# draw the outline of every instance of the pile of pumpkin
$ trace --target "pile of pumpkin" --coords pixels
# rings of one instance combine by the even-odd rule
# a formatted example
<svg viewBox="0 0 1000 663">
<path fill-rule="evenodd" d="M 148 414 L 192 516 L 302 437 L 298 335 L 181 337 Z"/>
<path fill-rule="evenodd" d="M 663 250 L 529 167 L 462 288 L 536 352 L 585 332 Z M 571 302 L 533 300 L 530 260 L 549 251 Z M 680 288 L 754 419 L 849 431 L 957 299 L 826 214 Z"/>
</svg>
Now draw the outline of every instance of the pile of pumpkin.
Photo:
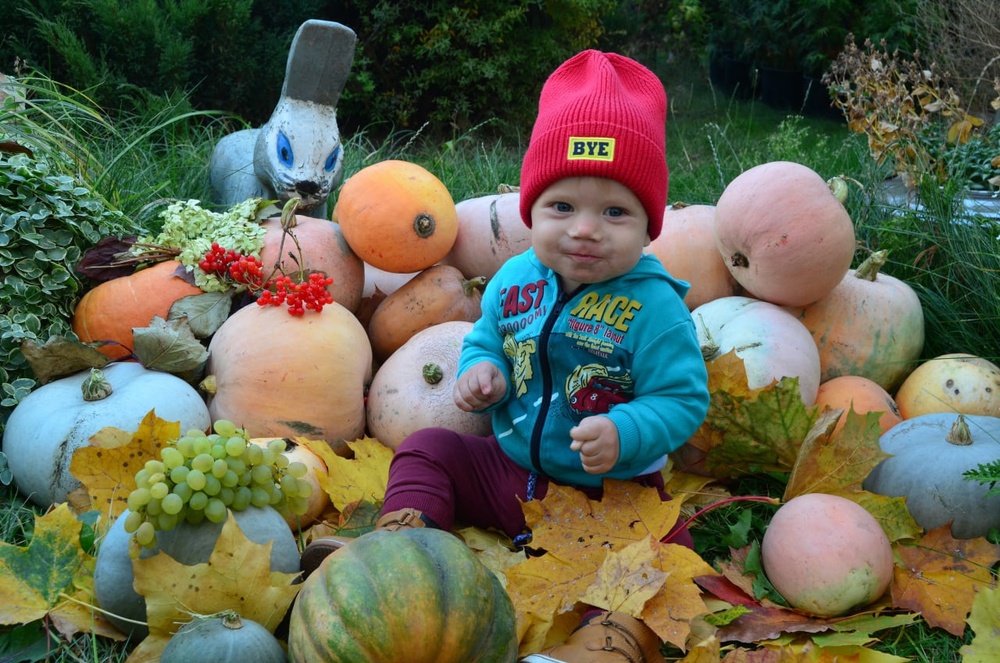
<svg viewBox="0 0 1000 663">
<path fill-rule="evenodd" d="M 326 440 L 337 453 L 349 454 L 346 444 L 368 434 L 394 449 L 410 431 L 435 424 L 482 435 L 490 429 L 488 415 L 459 412 L 450 398 L 462 339 L 480 313 L 481 288 L 506 259 L 530 246 L 528 231 L 519 218 L 517 191 L 455 202 L 439 179 L 415 164 L 388 160 L 363 169 L 344 182 L 331 221 L 299 215 L 294 229 L 302 265 L 279 253 L 283 231 L 277 219 L 269 219 L 261 261 L 318 271 L 332 277 L 333 304 L 316 313 L 292 317 L 283 308 L 246 306 L 231 314 L 209 340 L 204 394 L 181 378 L 124 361 L 105 368 L 115 390 L 103 400 L 84 400 L 79 391 L 87 375 L 79 374 L 48 383 L 31 394 L 12 414 L 4 435 L 4 449 L 19 489 L 44 507 L 64 500 L 78 484 L 68 470 L 72 453 L 104 426 L 133 429 L 152 408 L 162 418 L 205 430 L 219 418 L 237 422 L 254 438 L 303 437 Z M 984 487 L 961 479 L 961 471 L 1000 458 L 1000 445 L 985 436 L 1000 420 L 1000 368 L 972 355 L 947 356 L 920 363 L 925 325 L 919 299 L 905 283 L 877 271 L 885 255 L 876 253 L 856 269 L 850 268 L 857 249 L 853 225 L 833 185 L 799 163 L 773 162 L 752 168 L 731 181 L 716 204 L 668 207 L 661 235 L 647 248 L 676 276 L 692 283 L 687 297 L 707 361 L 733 350 L 744 361 L 750 388 L 796 377 L 804 404 L 881 413 L 886 449 L 898 455 L 884 462 L 867 487 L 876 492 L 907 496 L 917 522 L 928 529 L 953 520 L 957 536 L 980 536 L 1000 523 L 996 499 L 986 500 Z M 165 318 L 173 302 L 201 291 L 174 275 L 179 263 L 168 261 L 91 289 L 78 306 L 73 327 L 83 341 L 116 340 L 100 350 L 116 359 L 127 355 L 133 328 L 145 327 L 156 316 Z M 954 512 L 930 503 L 925 482 L 931 478 L 965 500 Z M 972 443 L 951 447 L 946 439 L 960 413 L 973 428 Z M 705 450 L 686 447 L 675 455 L 681 467 L 694 467 Z M 327 506 L 320 490 L 308 517 L 319 518 Z"/>
</svg>

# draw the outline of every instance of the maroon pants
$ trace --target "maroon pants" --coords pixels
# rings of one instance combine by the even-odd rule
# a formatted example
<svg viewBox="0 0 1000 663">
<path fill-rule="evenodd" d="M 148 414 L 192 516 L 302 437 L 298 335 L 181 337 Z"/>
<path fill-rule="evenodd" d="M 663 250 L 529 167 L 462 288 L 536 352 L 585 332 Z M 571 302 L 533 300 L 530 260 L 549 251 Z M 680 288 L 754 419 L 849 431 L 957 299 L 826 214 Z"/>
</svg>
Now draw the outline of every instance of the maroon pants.
<svg viewBox="0 0 1000 663">
<path fill-rule="evenodd" d="M 386 513 L 405 508 L 413 508 L 422 512 L 440 528 L 450 531 L 456 521 L 483 528 L 496 528 L 513 537 L 523 532 L 525 524 L 521 503 L 526 500 L 530 472 L 513 462 L 502 450 L 494 437 L 475 437 L 440 428 L 428 428 L 413 433 L 404 440 L 395 453 L 390 466 L 386 495 L 382 511 Z M 638 483 L 657 488 L 663 500 L 670 500 L 663 488 L 662 474 L 655 473 L 635 478 Z M 549 483 L 545 477 L 538 476 L 533 498 L 543 500 Z M 674 535 L 673 542 L 693 548 L 690 533 L 685 530 Z M 601 489 L 580 488 L 591 499 L 600 499 Z"/>
</svg>

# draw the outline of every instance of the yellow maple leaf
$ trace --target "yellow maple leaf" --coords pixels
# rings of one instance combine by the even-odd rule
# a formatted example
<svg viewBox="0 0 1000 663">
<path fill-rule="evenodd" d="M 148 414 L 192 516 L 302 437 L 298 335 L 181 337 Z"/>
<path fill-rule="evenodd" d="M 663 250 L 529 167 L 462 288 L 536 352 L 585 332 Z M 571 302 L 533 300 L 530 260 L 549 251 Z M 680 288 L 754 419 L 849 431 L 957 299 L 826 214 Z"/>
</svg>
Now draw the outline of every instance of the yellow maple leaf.
<svg viewBox="0 0 1000 663">
<path fill-rule="evenodd" d="M 654 566 L 668 574 L 663 586 L 644 606 L 640 617 L 663 641 L 671 643 L 679 649 L 685 650 L 694 622 L 710 612 L 703 599 L 701 590 L 694 581 L 695 577 L 719 574 L 693 550 L 683 546 L 671 544 L 657 544 Z"/>
<path fill-rule="evenodd" d="M 170 636 L 197 614 L 206 615 L 232 609 L 241 616 L 259 623 L 272 633 L 282 620 L 301 585 L 294 583 L 299 575 L 270 571 L 271 542 L 258 545 L 245 536 L 230 513 L 207 564 L 184 565 L 162 552 L 147 558 L 133 561 L 135 590 L 145 597 L 149 635 L 131 655 L 129 661 L 155 660 L 169 640 Z"/>
<path fill-rule="evenodd" d="M 159 419 L 152 409 L 143 419 L 133 434 L 110 427 L 103 429 L 89 439 L 89 445 L 78 448 L 73 454 L 70 464 L 70 471 L 83 485 L 90 499 L 91 507 L 105 515 L 107 522 L 111 522 L 127 508 L 126 501 L 130 492 L 136 487 L 135 475 L 143 466 L 147 460 L 159 459 L 159 451 L 180 436 L 180 424 Z"/>
<path fill-rule="evenodd" d="M 1000 628 L 1000 593 L 994 587 L 980 588 L 975 597 L 970 614 L 967 620 L 975 635 L 970 643 L 960 648 L 959 653 L 963 656 L 962 663 L 993 663 L 1000 660 L 1000 640 L 997 636 Z"/>
<path fill-rule="evenodd" d="M 384 498 L 388 476 L 388 468 L 393 454 L 392 450 L 373 438 L 367 437 L 346 444 L 353 453 L 353 458 L 346 458 L 334 452 L 325 441 L 296 438 L 296 442 L 304 445 L 319 456 L 327 465 L 328 473 L 326 477 L 320 477 L 320 485 L 330 496 L 333 507 L 342 512 L 349 505 L 360 501 L 381 502 Z"/>
<path fill-rule="evenodd" d="M 80 575 L 89 573 L 86 563 L 90 556 L 81 549 L 79 538 L 82 525 L 66 504 L 62 503 L 43 516 L 36 516 L 33 535 L 28 546 L 22 547 L 0 542 L 0 595 L 4 596 L 0 604 L 0 624 L 23 624 L 43 618 L 55 607 L 64 601 L 64 596 L 74 593 L 74 585 Z"/>
<path fill-rule="evenodd" d="M 879 425 L 880 413 L 859 414 L 851 410 L 841 415 L 841 410 L 828 410 L 817 418 L 816 423 L 803 441 L 789 477 L 783 499 L 787 501 L 796 496 L 808 493 L 840 493 L 858 489 L 871 471 L 880 461 L 889 456 L 880 449 L 879 440 L 881 432 Z M 844 427 L 834 434 L 830 435 L 840 416 L 844 417 Z"/>
<path fill-rule="evenodd" d="M 527 502 L 522 505 L 528 527 L 533 531 L 532 548 L 547 551 L 506 569 L 507 587 L 518 617 L 518 634 L 522 651 L 539 651 L 550 641 L 550 632 L 561 630 L 565 621 L 579 612 L 591 587 L 600 586 L 598 575 L 610 552 L 620 552 L 635 542 L 662 539 L 677 522 L 681 500 L 661 501 L 658 491 L 632 482 L 605 480 L 602 500 L 595 501 L 573 488 L 550 484 L 545 499 Z M 654 569 L 670 574 L 651 601 L 666 589 L 682 600 L 700 596 L 689 571 L 678 572 L 696 558 L 699 573 L 712 573 L 711 568 L 683 546 L 658 544 L 653 565 L 646 571 L 656 576 Z M 671 633 L 671 628 L 663 626 L 672 614 L 686 613 L 686 608 L 672 606 L 670 610 L 652 615 L 662 622 L 650 624 L 659 633 Z M 696 607 L 690 612 L 704 614 L 704 604 L 696 598 Z M 677 588 L 689 584 L 691 591 L 687 596 Z"/>
<path fill-rule="evenodd" d="M 654 567 L 655 552 L 658 542 L 650 536 L 630 544 L 619 550 L 609 550 L 603 563 L 597 570 L 593 583 L 584 590 L 580 600 L 590 605 L 612 611 L 620 611 L 638 617 L 647 601 L 661 589 L 669 574 Z"/>
<path fill-rule="evenodd" d="M 962 637 L 965 629 L 965 621 L 971 610 L 976 593 L 992 586 L 994 577 L 990 569 L 1000 557 L 1000 546 L 990 543 L 984 538 L 957 540 L 951 536 L 950 525 L 945 525 L 929 532 L 914 545 L 896 545 L 901 562 L 896 567 L 891 589 L 892 604 L 896 607 L 920 612 L 929 625 L 939 627 L 958 637 Z"/>
</svg>

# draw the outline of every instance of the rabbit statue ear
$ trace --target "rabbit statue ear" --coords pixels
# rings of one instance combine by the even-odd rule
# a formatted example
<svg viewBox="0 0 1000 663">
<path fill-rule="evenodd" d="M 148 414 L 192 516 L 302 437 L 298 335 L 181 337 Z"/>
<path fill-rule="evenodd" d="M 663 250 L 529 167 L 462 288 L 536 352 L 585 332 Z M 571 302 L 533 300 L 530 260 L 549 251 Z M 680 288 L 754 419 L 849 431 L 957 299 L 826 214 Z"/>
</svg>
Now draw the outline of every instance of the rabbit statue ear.
<svg viewBox="0 0 1000 663">
<path fill-rule="evenodd" d="M 312 19 L 304 22 L 297 31 L 291 44 L 281 97 L 310 102 L 320 105 L 336 107 L 350 72 L 355 53 L 356 35 L 353 30 L 339 23 Z"/>
</svg>

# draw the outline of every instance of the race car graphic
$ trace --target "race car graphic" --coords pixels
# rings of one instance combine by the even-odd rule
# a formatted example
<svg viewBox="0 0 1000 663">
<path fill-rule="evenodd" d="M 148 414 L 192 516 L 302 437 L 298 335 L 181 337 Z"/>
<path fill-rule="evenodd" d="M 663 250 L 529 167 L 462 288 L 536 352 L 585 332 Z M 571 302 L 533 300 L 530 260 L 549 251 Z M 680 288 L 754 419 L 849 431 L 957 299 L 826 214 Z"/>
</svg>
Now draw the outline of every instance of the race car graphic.
<svg viewBox="0 0 1000 663">
<path fill-rule="evenodd" d="M 614 406 L 632 399 L 632 379 L 628 373 L 621 375 L 611 375 L 605 366 L 598 364 L 590 364 L 578 367 L 567 379 L 566 384 L 567 400 L 572 410 L 580 414 L 600 414 L 608 412 Z"/>
</svg>

